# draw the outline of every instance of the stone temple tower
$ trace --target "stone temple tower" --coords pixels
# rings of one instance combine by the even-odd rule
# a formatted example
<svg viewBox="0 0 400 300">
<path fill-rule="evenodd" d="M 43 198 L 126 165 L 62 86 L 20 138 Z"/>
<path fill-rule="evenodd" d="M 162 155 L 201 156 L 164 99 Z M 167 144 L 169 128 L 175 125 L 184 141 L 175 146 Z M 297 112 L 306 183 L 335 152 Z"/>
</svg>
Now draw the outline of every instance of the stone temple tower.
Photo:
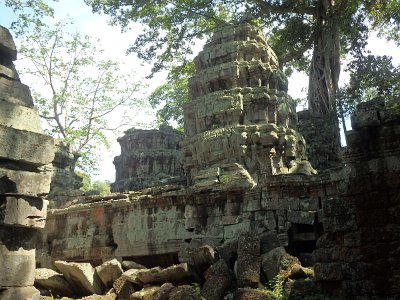
<svg viewBox="0 0 400 300">
<path fill-rule="evenodd" d="M 281 70 L 276 55 L 266 42 L 262 30 L 248 23 L 241 23 L 220 27 L 195 59 L 196 74 L 189 82 L 190 102 L 184 107 L 185 129 L 188 138 L 184 145 L 184 163 L 190 183 L 199 188 L 229 188 L 233 186 L 250 187 L 268 180 L 269 176 L 281 174 L 296 173 L 310 174 L 315 172 L 307 160 L 305 152 L 305 140 L 296 130 L 297 119 L 294 102 L 287 93 L 288 82 Z"/>
</svg>

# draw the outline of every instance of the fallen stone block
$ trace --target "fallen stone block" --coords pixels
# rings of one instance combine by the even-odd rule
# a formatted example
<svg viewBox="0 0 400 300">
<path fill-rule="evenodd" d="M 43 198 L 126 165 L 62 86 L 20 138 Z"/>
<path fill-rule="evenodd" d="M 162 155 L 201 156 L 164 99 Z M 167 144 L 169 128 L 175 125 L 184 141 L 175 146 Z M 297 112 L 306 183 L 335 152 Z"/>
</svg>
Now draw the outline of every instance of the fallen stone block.
<svg viewBox="0 0 400 300">
<path fill-rule="evenodd" d="M 122 261 L 121 265 L 124 271 L 126 271 L 130 269 L 147 269 L 146 267 L 133 261 Z"/>
<path fill-rule="evenodd" d="M 16 287 L 33 286 L 34 282 L 35 258 L 35 252 L 36 230 L 23 228 L 0 226 L 0 287 Z"/>
<path fill-rule="evenodd" d="M 97 275 L 94 268 L 92 267 L 90 263 L 82 263 L 59 261 L 55 261 L 54 263 L 57 269 L 63 274 L 65 278 L 71 285 L 76 293 L 84 296 L 94 294 L 103 294 L 103 287 L 102 283 L 100 279 Z"/>
<path fill-rule="evenodd" d="M 215 255 L 214 249 L 210 246 L 209 245 L 205 245 L 195 250 L 190 252 L 190 255 L 193 263 L 196 268 L 201 272 L 203 272 L 211 266 L 215 261 L 216 260 Z"/>
<path fill-rule="evenodd" d="M 8 29 L 2 26 L 0 26 L 0 50 L 1 56 L 5 58 L 6 60 L 10 60 L 13 61 L 17 59 L 17 52 L 15 44 L 11 34 L 10 33 Z"/>
<path fill-rule="evenodd" d="M 4 101 L 0 101 L 0 125 L 7 127 L 11 127 L 15 129 L 22 130 L 43 134 L 40 122 L 40 118 L 37 110 L 12 103 Z M 0 74 L 1 72 L 1 64 L 0 66 Z"/>
<path fill-rule="evenodd" d="M 129 269 L 123 273 L 121 277 L 125 278 L 127 280 L 132 283 L 136 284 L 137 285 L 143 286 L 144 283 L 138 279 L 138 273 L 142 271 L 142 269 Z"/>
<path fill-rule="evenodd" d="M 50 188 L 51 180 L 51 173 L 40 173 L 24 171 L 16 170 L 12 170 L 0 168 L 0 194 L 12 193 L 28 195 L 36 196 L 45 195 L 49 192 Z"/>
<path fill-rule="evenodd" d="M 21 82 L 10 79 L 4 77 L 0 77 L 0 101 L 4 101 L 18 105 L 19 105 L 31 108 L 34 108 L 33 101 L 29 87 Z"/>
<path fill-rule="evenodd" d="M 135 288 L 135 287 L 132 282 L 129 281 L 126 277 L 122 276 L 116 280 L 113 284 L 113 288 L 118 297 L 118 299 L 129 299 L 131 294 L 137 291 Z"/>
<path fill-rule="evenodd" d="M 96 267 L 95 269 L 97 274 L 103 283 L 105 287 L 112 287 L 113 282 L 121 276 L 123 272 L 122 267 L 118 260 L 114 259 L 105 262 L 101 265 Z"/>
<path fill-rule="evenodd" d="M 280 268 L 280 264 L 282 256 L 286 253 L 285 249 L 282 247 L 277 247 L 262 255 L 261 258 L 261 267 L 264 273 L 268 280 L 271 280 L 279 274 Z"/>
<path fill-rule="evenodd" d="M 150 287 L 146 287 L 139 291 L 132 293 L 130 297 L 130 300 L 151 300 L 153 299 L 153 295 L 161 288 L 158 286 L 148 286 Z"/>
<path fill-rule="evenodd" d="M 169 295 L 172 290 L 174 287 L 174 285 L 170 283 L 163 283 L 165 284 L 161 285 L 160 289 L 153 294 L 152 299 L 153 300 L 167 300 L 169 299 Z"/>
<path fill-rule="evenodd" d="M 53 270 L 44 268 L 39 268 L 35 270 L 35 284 L 45 289 L 51 291 L 52 295 L 67 296 L 73 296 L 73 290 L 69 283 L 65 280 L 63 275 Z"/>
<path fill-rule="evenodd" d="M 4 126 L 0 126 L 0 140 L 2 140 L 2 147 L 0 147 L 0 159 L 12 160 L 30 164 L 34 166 L 42 166 L 53 162 L 55 150 L 54 140 L 52 137 L 41 134 Z"/>
<path fill-rule="evenodd" d="M 279 240 L 275 231 L 269 231 L 261 234 L 260 239 L 260 254 L 262 254 L 266 253 L 275 248 L 280 246 L 280 244 Z"/>
<path fill-rule="evenodd" d="M 179 286 L 172 289 L 169 295 L 169 300 L 199 300 L 201 299 L 200 296 L 196 295 L 194 291 L 191 286 L 187 285 L 181 285 L 183 286 Z"/>
<path fill-rule="evenodd" d="M 19 226 L 37 228 L 44 228 L 47 214 L 47 209 L 48 201 L 38 197 L 29 196 L 21 195 L 0 195 L 0 225 L 4 225 Z"/>
<path fill-rule="evenodd" d="M 83 297 L 79 300 L 116 300 L 117 298 L 117 295 L 114 293 L 109 293 L 111 294 L 101 295 L 91 295 L 89 296 Z M 119 298 L 117 299 L 122 299 L 123 300 L 123 298 Z M 125 298 L 128 299 L 130 298 Z"/>
<path fill-rule="evenodd" d="M 272 292 L 266 290 L 260 289 L 242 288 L 240 288 L 234 292 L 233 296 L 233 300 L 275 300 L 276 298 L 272 293 Z"/>
<path fill-rule="evenodd" d="M 171 266 L 167 268 L 162 270 L 160 273 L 161 278 L 163 278 L 163 282 L 172 282 L 177 283 L 182 282 L 188 279 L 190 276 L 188 265 L 187 263 L 182 263 L 180 264 Z"/>
<path fill-rule="evenodd" d="M 144 284 L 157 283 L 157 282 L 160 283 L 165 282 L 163 277 L 161 275 L 162 268 L 158 267 L 154 267 L 154 268 L 144 270 L 140 270 L 137 274 L 137 279 L 144 283 Z"/>
<path fill-rule="evenodd" d="M 230 286 L 232 281 L 233 275 L 231 271 L 226 263 L 223 259 L 219 259 L 215 264 L 213 264 L 207 272 L 207 278 L 201 290 L 201 296 L 205 299 L 222 299 L 225 292 Z"/>
<path fill-rule="evenodd" d="M 26 286 L 24 287 L 12 287 L 0 288 L 0 299 L 3 300 L 15 300 L 19 299 L 28 300 L 39 300 L 40 298 L 40 293 L 35 287 L 31 286 Z"/>
<path fill-rule="evenodd" d="M 239 287 L 258 287 L 260 279 L 260 242 L 259 237 L 252 232 L 244 232 L 239 236 L 238 241 L 238 256 L 236 270 L 236 276 Z"/>
</svg>

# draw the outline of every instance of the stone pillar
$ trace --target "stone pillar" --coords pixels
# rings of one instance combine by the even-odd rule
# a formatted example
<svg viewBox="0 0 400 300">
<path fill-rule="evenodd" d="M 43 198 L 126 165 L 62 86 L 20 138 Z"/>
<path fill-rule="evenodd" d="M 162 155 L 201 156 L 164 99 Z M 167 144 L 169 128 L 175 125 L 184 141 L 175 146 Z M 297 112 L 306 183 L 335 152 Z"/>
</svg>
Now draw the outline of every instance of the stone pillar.
<svg viewBox="0 0 400 300">
<path fill-rule="evenodd" d="M 33 286 L 34 281 L 36 234 L 39 229 L 44 227 L 48 202 L 42 198 L 49 192 L 51 177 L 51 163 L 54 157 L 54 142 L 52 138 L 43 134 L 40 124 L 38 112 L 34 108 L 29 87 L 21 83 L 13 63 L 17 56 L 17 52 L 12 37 L 7 29 L 0 25 L 0 166 L 0 299 L 39 299 L 39 293 Z"/>
</svg>

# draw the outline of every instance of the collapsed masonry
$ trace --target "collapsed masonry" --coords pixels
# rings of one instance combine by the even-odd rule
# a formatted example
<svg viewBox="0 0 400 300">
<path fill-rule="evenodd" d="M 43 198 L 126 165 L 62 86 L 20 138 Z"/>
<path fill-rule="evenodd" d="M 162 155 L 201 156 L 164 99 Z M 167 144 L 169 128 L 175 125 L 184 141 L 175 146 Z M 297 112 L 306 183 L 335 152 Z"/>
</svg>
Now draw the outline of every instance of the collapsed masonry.
<svg viewBox="0 0 400 300">
<path fill-rule="evenodd" d="M 258 235 L 271 234 L 278 237 L 279 244 L 307 264 L 314 263 L 317 280 L 333 295 L 352 299 L 370 297 L 377 299 L 397 299 L 400 295 L 400 288 L 396 280 L 400 275 L 399 249 L 400 237 L 398 218 L 400 207 L 400 113 L 386 108 L 383 102 L 372 102 L 360 105 L 353 117 L 353 131 L 347 134 L 348 146 L 343 166 L 315 173 L 305 155 L 306 145 L 304 139 L 296 130 L 296 115 L 290 99 L 286 94 L 286 82 L 279 70 L 275 56 L 266 44 L 260 30 L 248 24 L 221 27 L 196 59 L 197 75 L 190 81 L 191 101 L 185 108 L 185 129 L 188 137 L 183 146 L 183 157 L 189 185 L 167 185 L 121 194 L 110 195 L 103 199 L 92 197 L 70 207 L 50 211 L 38 259 L 40 266 L 51 266 L 54 260 L 89 261 L 97 265 L 110 258 L 132 259 L 149 267 L 180 262 L 190 262 L 189 252 L 205 244 L 215 247 L 235 241 L 240 233 L 251 231 Z M 317 155 L 318 166 L 331 166 L 330 162 Z M 308 129 L 307 137 L 321 129 L 311 124 Z M 313 144 L 317 152 L 321 145 Z"/>
<path fill-rule="evenodd" d="M 47 201 L 42 198 L 49 192 L 51 177 L 51 163 L 54 157 L 54 142 L 52 138 L 43 134 L 38 113 L 34 108 L 29 88 L 21 83 L 13 63 L 17 57 L 17 53 L 14 42 L 8 30 L 0 25 L 0 138 L 1 142 L 0 153 L 0 296 L 1 300 L 12 299 L 39 299 L 39 293 L 33 286 L 34 282 L 36 237 L 37 231 L 45 226 L 45 222 L 47 210 Z"/>
</svg>

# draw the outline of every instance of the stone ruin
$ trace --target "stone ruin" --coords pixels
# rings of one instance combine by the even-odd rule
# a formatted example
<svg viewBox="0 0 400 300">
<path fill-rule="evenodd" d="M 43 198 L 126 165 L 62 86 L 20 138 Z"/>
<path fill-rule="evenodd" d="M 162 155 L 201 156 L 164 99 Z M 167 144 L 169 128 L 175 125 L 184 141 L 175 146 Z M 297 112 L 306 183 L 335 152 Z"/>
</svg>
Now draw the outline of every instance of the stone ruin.
<svg viewBox="0 0 400 300">
<path fill-rule="evenodd" d="M 181 161 L 181 156 L 180 143 L 183 139 L 183 134 L 169 126 L 163 126 L 158 130 L 129 129 L 123 137 L 118 138 L 121 148 L 121 155 L 114 158 L 114 163 L 116 171 L 116 180 L 111 186 L 112 192 L 123 192 L 142 189 L 144 188 L 181 182 L 184 174 Z"/>
<path fill-rule="evenodd" d="M 161 173 L 181 177 L 180 159 L 162 156 L 163 148 L 178 150 L 177 140 L 171 137 L 163 144 L 165 133 L 154 131 L 130 131 L 121 140 L 122 155 L 114 161 L 121 176 L 115 181 L 123 187 L 137 190 L 100 197 L 82 198 L 72 205 L 49 211 L 45 229 L 38 244 L 37 266 L 57 269 L 60 273 L 53 271 L 36 278 L 43 287 L 49 278 L 62 278 L 70 288 L 65 294 L 74 289 L 83 296 L 95 293 L 106 293 L 112 287 L 107 299 L 200 299 L 188 285 L 175 286 L 192 266 L 200 277 L 200 294 L 206 299 L 220 299 L 229 294 L 230 299 L 275 299 L 257 286 L 265 279 L 273 280 L 280 270 L 287 270 L 291 284 L 295 285 L 295 279 L 304 278 L 299 284 L 304 288 L 309 274 L 300 264 L 313 266 L 317 283 L 326 293 L 323 299 L 396 299 L 400 298 L 399 275 L 399 256 L 400 234 L 398 222 L 400 207 L 400 112 L 389 109 L 379 100 L 360 104 L 352 118 L 353 130 L 347 133 L 348 144 L 339 167 L 335 156 L 332 161 L 317 152 L 311 159 L 319 166 L 318 175 L 306 158 L 307 145 L 299 130 L 308 138 L 320 132 L 320 126 L 307 120 L 308 112 L 299 113 L 301 122 L 298 129 L 293 103 L 286 93 L 287 83 L 279 69 L 277 60 L 258 29 L 247 23 L 220 28 L 195 60 L 197 73 L 190 81 L 190 101 L 184 110 L 186 139 L 182 147 L 183 163 L 187 178 L 186 184 L 157 185 L 166 177 L 156 177 Z M 316 152 L 325 137 L 306 140 Z M 125 167 L 132 163 L 131 174 Z M 146 136 L 152 136 L 146 147 Z M 152 186 L 141 190 L 147 182 Z M 112 264 L 115 272 L 108 271 Z M 169 174 L 164 170 L 177 170 Z"/>
<path fill-rule="evenodd" d="M 37 111 L 34 107 L 29 88 L 21 83 L 13 63 L 17 57 L 17 53 L 14 42 L 8 30 L 0 25 L 0 138 L 1 142 L 0 153 L 0 299 L 4 300 L 29 299 L 39 299 L 39 291 L 34 288 L 36 235 L 39 229 L 44 229 L 48 202 L 42 198 L 49 192 L 51 177 L 51 163 L 54 157 L 54 142 L 52 138 L 44 134 L 40 126 L 40 119 Z"/>
<path fill-rule="evenodd" d="M 224 27 L 217 29 L 210 41 L 195 59 L 196 73 L 189 83 L 190 101 L 184 108 L 186 138 L 183 151 L 185 168 L 189 176 L 189 180 L 194 186 L 208 188 L 216 185 L 218 189 L 241 183 L 244 188 L 267 182 L 272 175 L 298 173 L 309 174 L 316 173 L 307 160 L 305 139 L 296 131 L 297 117 L 294 102 L 287 93 L 287 81 L 279 66 L 276 55 L 268 45 L 261 30 L 249 24 L 242 24 L 228 28 Z"/>
</svg>

